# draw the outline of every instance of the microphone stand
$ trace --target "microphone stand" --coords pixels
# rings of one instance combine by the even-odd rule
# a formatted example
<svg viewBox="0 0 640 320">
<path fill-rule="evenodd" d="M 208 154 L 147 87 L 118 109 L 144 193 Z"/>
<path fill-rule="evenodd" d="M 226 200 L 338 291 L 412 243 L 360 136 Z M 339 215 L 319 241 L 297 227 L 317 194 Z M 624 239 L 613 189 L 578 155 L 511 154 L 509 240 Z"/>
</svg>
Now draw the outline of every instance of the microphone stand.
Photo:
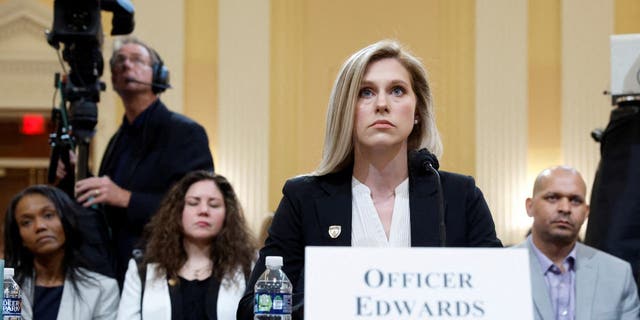
<svg viewBox="0 0 640 320">
<path fill-rule="evenodd" d="M 439 223 L 439 231 L 440 247 L 446 247 L 446 229 L 445 216 L 444 203 L 443 190 L 440 176 L 438 170 L 434 168 L 431 162 L 427 162 L 427 169 L 432 172 L 435 176 L 437 181 L 437 204 Z"/>
<path fill-rule="evenodd" d="M 427 149 L 423 148 L 416 152 L 416 156 L 422 166 L 426 171 L 434 174 L 436 178 L 437 196 L 437 205 L 439 225 L 439 233 L 440 247 L 446 247 L 446 224 L 445 219 L 444 198 L 442 185 L 440 176 L 438 170 L 439 165 L 436 156 Z"/>
</svg>

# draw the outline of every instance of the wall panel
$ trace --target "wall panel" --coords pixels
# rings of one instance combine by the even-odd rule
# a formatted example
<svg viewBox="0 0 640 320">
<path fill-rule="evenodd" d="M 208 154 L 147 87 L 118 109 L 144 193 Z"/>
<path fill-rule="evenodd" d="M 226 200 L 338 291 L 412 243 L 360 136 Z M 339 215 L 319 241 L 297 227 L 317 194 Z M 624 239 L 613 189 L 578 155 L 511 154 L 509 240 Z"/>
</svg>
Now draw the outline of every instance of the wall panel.
<svg viewBox="0 0 640 320">
<path fill-rule="evenodd" d="M 498 236 L 506 243 L 515 243 L 522 240 L 529 223 L 524 208 L 524 200 L 526 187 L 527 146 L 527 0 L 522 0 L 476 1 L 476 110 L 476 165 L 478 185 L 482 188 L 491 209 L 496 225 Z"/>
<path fill-rule="evenodd" d="M 219 0 L 218 94 L 217 147 L 215 151 L 217 160 L 216 171 L 228 178 L 236 190 L 239 198 L 244 207 L 247 218 L 254 229 L 258 228 L 260 221 L 267 211 L 269 166 L 269 56 L 269 29 L 269 2 L 260 0 Z"/>
</svg>

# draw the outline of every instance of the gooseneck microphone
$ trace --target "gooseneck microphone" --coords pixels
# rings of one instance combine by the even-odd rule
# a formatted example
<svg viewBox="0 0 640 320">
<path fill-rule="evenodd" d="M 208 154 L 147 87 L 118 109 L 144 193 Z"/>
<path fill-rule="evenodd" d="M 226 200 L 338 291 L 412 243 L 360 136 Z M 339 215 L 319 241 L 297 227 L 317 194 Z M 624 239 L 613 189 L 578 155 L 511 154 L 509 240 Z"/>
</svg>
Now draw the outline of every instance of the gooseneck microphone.
<svg viewBox="0 0 640 320">
<path fill-rule="evenodd" d="M 156 88 L 167 89 L 172 88 L 172 86 L 168 84 L 167 85 L 156 83 L 151 82 L 147 82 L 141 81 L 130 77 L 125 79 L 126 82 L 129 83 L 131 82 L 145 85 L 150 86 Z"/>
<path fill-rule="evenodd" d="M 436 156 L 429 151 L 425 147 L 417 152 L 420 163 L 427 171 L 432 173 L 436 176 L 437 184 L 437 204 L 439 223 L 439 230 L 440 246 L 445 248 L 446 244 L 446 227 L 445 218 L 444 201 L 443 190 L 440 176 L 438 171 L 439 163 Z"/>
</svg>

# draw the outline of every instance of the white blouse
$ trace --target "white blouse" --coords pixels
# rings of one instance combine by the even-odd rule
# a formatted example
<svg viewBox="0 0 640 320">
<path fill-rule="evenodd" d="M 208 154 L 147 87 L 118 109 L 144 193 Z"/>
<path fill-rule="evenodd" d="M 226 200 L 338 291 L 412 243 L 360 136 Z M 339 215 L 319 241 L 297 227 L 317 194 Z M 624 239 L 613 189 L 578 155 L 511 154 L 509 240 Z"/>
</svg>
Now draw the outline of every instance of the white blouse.
<svg viewBox="0 0 640 320">
<path fill-rule="evenodd" d="M 398 185 L 395 190 L 395 198 L 391 224 L 390 228 L 389 239 L 387 239 L 383 226 L 373 202 L 369 188 L 352 176 L 352 224 L 351 245 L 355 247 L 411 247 L 411 241 L 410 214 L 409 203 L 409 189 L 408 178 Z"/>
</svg>

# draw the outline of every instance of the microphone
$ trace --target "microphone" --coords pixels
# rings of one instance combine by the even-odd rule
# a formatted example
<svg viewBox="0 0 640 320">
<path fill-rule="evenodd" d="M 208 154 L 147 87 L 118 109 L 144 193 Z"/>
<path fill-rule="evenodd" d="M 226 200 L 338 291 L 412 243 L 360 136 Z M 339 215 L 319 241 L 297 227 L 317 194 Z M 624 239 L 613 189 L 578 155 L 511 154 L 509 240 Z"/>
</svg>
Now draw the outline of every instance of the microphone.
<svg viewBox="0 0 640 320">
<path fill-rule="evenodd" d="M 439 223 L 439 230 L 440 246 L 445 248 L 446 244 L 446 227 L 445 218 L 444 203 L 443 190 L 440 176 L 438 171 L 439 163 L 436 156 L 429 151 L 425 148 L 424 148 L 417 151 L 417 157 L 421 164 L 423 168 L 432 173 L 436 176 L 437 184 L 437 204 Z"/>
<path fill-rule="evenodd" d="M 439 163 L 437 157 L 427 149 L 425 148 L 424 148 L 417 151 L 418 157 L 422 166 L 429 171 L 433 171 L 436 170 L 436 175 L 439 168 Z"/>
<path fill-rule="evenodd" d="M 124 80 L 128 83 L 132 83 L 131 82 L 145 85 L 157 88 L 166 89 L 172 88 L 172 86 L 168 84 L 167 85 L 156 83 L 150 82 L 152 83 L 142 81 L 132 78 L 127 78 Z"/>
</svg>

